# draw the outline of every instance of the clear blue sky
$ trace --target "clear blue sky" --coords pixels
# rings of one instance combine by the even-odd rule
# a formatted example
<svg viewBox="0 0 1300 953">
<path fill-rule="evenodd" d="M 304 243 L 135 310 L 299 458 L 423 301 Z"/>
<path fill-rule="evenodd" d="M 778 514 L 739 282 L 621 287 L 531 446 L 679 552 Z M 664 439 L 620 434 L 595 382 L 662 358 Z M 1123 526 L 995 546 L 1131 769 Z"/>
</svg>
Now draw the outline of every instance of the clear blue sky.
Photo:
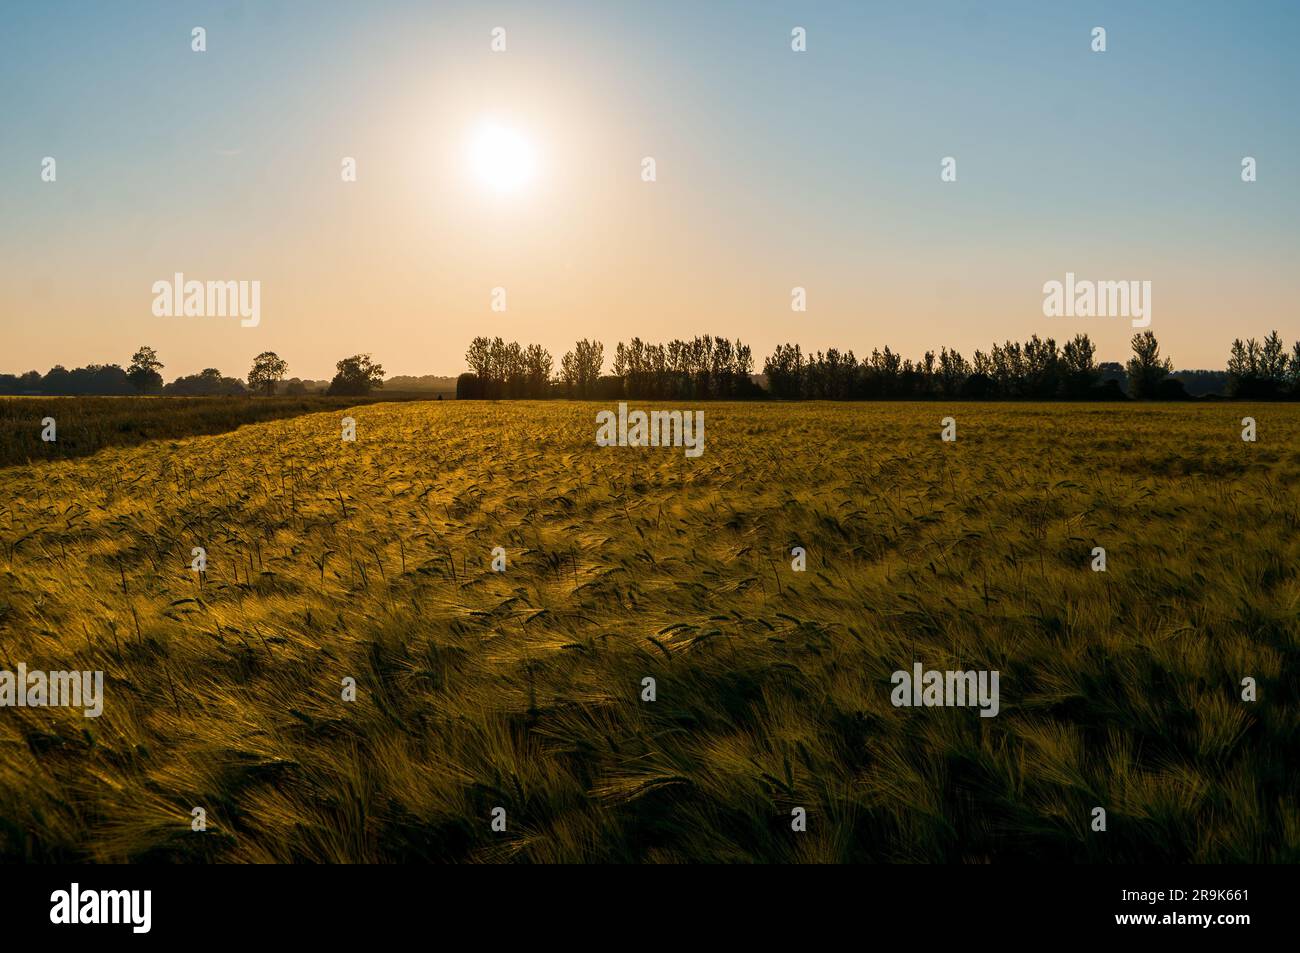
<svg viewBox="0 0 1300 953">
<path fill-rule="evenodd" d="M 1153 329 L 1179 367 L 1222 367 L 1230 340 L 1280 329 L 1288 342 L 1299 339 L 1300 3 L 617 2 L 7 2 L 0 18 L 0 372 L 127 360 L 139 343 L 158 347 L 170 377 L 212 365 L 241 376 L 256 352 L 276 349 L 301 377 L 327 377 L 339 356 L 369 350 L 392 373 L 459 373 L 467 341 L 481 332 L 545 344 L 558 357 L 578 337 L 659 339 L 708 332 L 745 339 L 761 360 L 780 341 L 855 349 L 860 357 L 886 343 L 912 357 L 943 344 L 970 353 L 1003 339 L 1092 332 L 1104 359 L 1123 359 L 1132 330 L 1125 319 L 1053 320 L 1041 315 L 1042 284 L 1071 270 L 1084 278 L 1153 281 Z M 198 279 L 261 280 L 264 313 L 257 329 L 215 319 L 154 317 L 150 285 L 179 271 Z M 525 190 L 507 199 L 478 190 L 464 164 L 464 142 L 483 115 L 504 120 L 536 147 L 539 171 Z M 808 288 L 808 313 L 790 313 L 790 287 Z M 501 285 L 510 295 L 506 314 L 490 311 L 490 290 Z M 358 182 L 340 182 L 340 157 L 358 158 Z M 939 182 L 941 157 L 957 157 L 958 182 Z M 57 158 L 58 182 L 40 182 L 41 157 Z M 1259 181 L 1243 185 L 1239 162 L 1256 156 Z M 208 29 L 208 52 L 190 51 L 191 27 Z M 641 157 L 656 157 L 658 182 L 639 180 Z M 493 26 L 507 28 L 507 53 L 488 49 Z M 790 51 L 790 29 L 807 29 L 808 52 Z M 1107 53 L 1089 49 L 1093 26 L 1107 29 Z"/>
</svg>

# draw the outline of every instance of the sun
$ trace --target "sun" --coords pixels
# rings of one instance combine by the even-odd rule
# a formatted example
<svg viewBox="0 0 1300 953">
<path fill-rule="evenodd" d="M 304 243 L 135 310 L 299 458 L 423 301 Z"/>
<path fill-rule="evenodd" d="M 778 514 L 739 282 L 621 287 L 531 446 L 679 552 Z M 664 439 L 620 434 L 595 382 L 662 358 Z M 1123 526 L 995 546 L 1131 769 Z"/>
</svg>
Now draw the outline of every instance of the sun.
<svg viewBox="0 0 1300 953">
<path fill-rule="evenodd" d="M 503 193 L 516 191 L 532 179 L 536 170 L 536 154 L 531 142 L 520 133 L 490 120 L 479 125 L 471 137 L 468 150 L 470 167 L 476 178 L 494 192 Z"/>
</svg>

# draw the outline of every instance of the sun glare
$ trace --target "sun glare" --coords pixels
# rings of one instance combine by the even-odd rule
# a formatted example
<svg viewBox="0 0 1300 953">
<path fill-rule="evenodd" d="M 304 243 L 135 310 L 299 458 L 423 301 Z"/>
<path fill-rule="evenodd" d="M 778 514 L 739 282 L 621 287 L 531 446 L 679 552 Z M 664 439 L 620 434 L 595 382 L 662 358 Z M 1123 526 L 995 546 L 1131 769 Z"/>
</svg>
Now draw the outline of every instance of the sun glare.
<svg viewBox="0 0 1300 953">
<path fill-rule="evenodd" d="M 472 171 L 482 184 L 497 192 L 508 192 L 517 190 L 534 176 L 536 163 L 533 147 L 528 140 L 513 130 L 494 123 L 483 123 L 475 132 L 469 145 L 469 159 Z"/>
</svg>

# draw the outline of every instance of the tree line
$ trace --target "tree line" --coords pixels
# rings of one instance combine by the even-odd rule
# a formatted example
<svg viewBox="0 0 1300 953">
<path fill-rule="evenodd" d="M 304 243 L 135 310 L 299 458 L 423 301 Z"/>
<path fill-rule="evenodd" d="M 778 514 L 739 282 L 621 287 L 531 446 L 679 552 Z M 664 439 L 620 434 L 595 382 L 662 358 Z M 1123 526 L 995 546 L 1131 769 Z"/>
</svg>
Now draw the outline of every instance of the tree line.
<svg viewBox="0 0 1300 953">
<path fill-rule="evenodd" d="M 1126 378 L 1130 396 L 1145 399 L 1180 399 L 1188 396 L 1180 380 L 1171 377 L 1172 363 L 1161 356 L 1158 342 L 1150 331 L 1132 337 L 1132 355 L 1120 376 L 1113 373 L 1119 366 L 1097 364 L 1095 343 L 1085 334 L 1079 334 L 1059 348 L 1055 340 L 1034 335 L 1027 341 L 994 344 L 990 351 L 976 350 L 969 360 L 956 350 L 927 351 L 919 361 L 904 358 L 887 347 L 859 361 L 851 350 L 843 353 L 834 348 L 805 355 L 797 345 L 779 345 L 764 367 L 771 396 L 790 399 L 1026 399 L 1115 400 L 1126 396 L 1116 377 Z"/>
<path fill-rule="evenodd" d="M 558 375 L 553 375 L 553 358 L 546 349 L 533 343 L 525 346 L 499 338 L 475 337 L 465 356 L 471 370 L 457 379 L 457 398 L 541 398 L 548 397 L 603 398 L 615 397 L 692 399 L 761 397 L 761 389 L 752 382 L 753 360 L 750 348 L 737 340 L 734 344 L 727 338 L 707 335 L 686 341 L 674 339 L 666 344 L 649 344 L 635 337 L 630 344 L 618 343 L 613 356 L 613 374 L 604 376 L 604 344 L 584 339 L 562 357 Z"/>
<path fill-rule="evenodd" d="M 1233 342 L 1227 367 L 1230 395 L 1253 399 L 1276 399 L 1286 397 L 1300 397 L 1300 342 L 1296 342 L 1288 354 L 1278 333 L 1275 329 L 1261 343 L 1252 337 L 1244 343 L 1238 338 Z"/>
<path fill-rule="evenodd" d="M 274 352 L 263 352 L 255 358 L 245 380 L 227 376 L 215 368 L 207 368 L 196 374 L 179 377 L 165 384 L 160 372 L 165 368 L 153 347 L 143 346 L 138 349 L 125 369 L 117 364 L 94 364 L 70 370 L 58 364 L 44 375 L 34 370 L 21 375 L 0 374 L 0 395 L 99 396 L 155 395 L 166 396 L 299 396 L 309 393 L 307 383 L 295 378 L 285 382 L 289 365 Z M 363 396 L 384 385 L 383 367 L 372 360 L 368 353 L 342 359 L 336 363 L 336 373 L 325 391 L 327 396 Z"/>
<path fill-rule="evenodd" d="M 916 362 L 884 347 L 859 360 L 852 350 L 805 353 L 798 344 L 779 344 L 763 365 L 766 389 L 754 382 L 751 348 L 726 338 L 707 336 L 650 345 L 636 338 L 616 346 L 610 375 L 603 374 L 604 348 L 600 342 L 581 340 L 562 358 L 559 376 L 552 376 L 552 357 L 543 347 L 475 337 L 465 357 L 471 370 L 457 378 L 458 398 L 574 397 L 579 398 L 743 399 L 761 397 L 793 400 L 950 399 L 1026 399 L 1113 400 L 1126 398 L 1166 400 L 1188 399 L 1187 382 L 1221 384 L 1226 396 L 1256 399 L 1300 398 L 1300 341 L 1288 355 L 1276 330 L 1263 341 L 1234 342 L 1226 372 L 1197 371 L 1175 376 L 1172 362 L 1162 355 L 1155 334 L 1146 330 L 1131 338 L 1132 355 L 1125 364 L 1096 362 L 1096 347 L 1087 334 L 1079 334 L 1059 347 L 1054 339 L 1033 335 L 1028 341 L 994 344 L 988 352 L 977 349 L 969 360 L 956 350 L 928 351 Z"/>
<path fill-rule="evenodd" d="M 977 349 L 969 360 L 954 348 L 927 352 L 916 362 L 885 347 L 859 360 L 851 349 L 804 352 L 798 344 L 779 344 L 763 364 L 764 388 L 755 378 L 752 350 L 740 341 L 709 335 L 657 344 L 635 338 L 614 348 L 611 374 L 605 374 L 605 348 L 601 342 L 583 339 L 562 356 L 558 369 L 549 351 L 538 345 L 475 337 L 465 355 L 470 371 L 456 378 L 457 398 L 748 399 L 768 397 L 791 400 L 950 399 L 1187 399 L 1189 383 L 1198 392 L 1254 400 L 1300 399 L 1300 340 L 1288 351 L 1276 329 L 1263 339 L 1233 340 L 1225 370 L 1175 372 L 1150 330 L 1133 335 L 1128 363 L 1096 363 L 1096 347 L 1087 334 L 1078 334 L 1059 348 L 1052 337 L 994 344 L 987 353 Z M 306 394 L 308 382 L 287 378 L 288 364 L 272 351 L 257 355 L 245 379 L 226 376 L 214 367 L 164 383 L 162 363 L 153 347 L 141 346 L 126 367 L 94 364 L 70 370 L 58 365 L 46 373 L 0 374 L 0 395 L 154 395 L 173 396 Z M 325 393 L 334 396 L 363 396 L 384 385 L 384 369 L 366 353 L 341 359 Z"/>
</svg>

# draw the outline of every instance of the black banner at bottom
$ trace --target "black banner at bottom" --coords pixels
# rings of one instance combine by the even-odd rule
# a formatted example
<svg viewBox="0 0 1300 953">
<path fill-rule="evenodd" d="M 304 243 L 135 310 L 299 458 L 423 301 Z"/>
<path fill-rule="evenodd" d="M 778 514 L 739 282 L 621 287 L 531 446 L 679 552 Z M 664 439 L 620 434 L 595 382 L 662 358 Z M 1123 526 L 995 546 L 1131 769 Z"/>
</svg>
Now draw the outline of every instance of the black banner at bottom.
<svg viewBox="0 0 1300 953">
<path fill-rule="evenodd" d="M 458 925 L 489 929 L 495 938 L 516 933 L 531 942 L 601 929 L 605 937 L 673 927 L 698 935 L 738 935 L 800 924 L 820 935 L 840 928 L 860 937 L 922 932 L 927 941 L 955 938 L 1014 939 L 1136 934 L 1149 939 L 1167 936 L 1182 944 L 1194 936 L 1228 943 L 1251 937 L 1285 934 L 1293 913 L 1284 909 L 1294 893 L 1294 867 L 1118 867 L 868 866 L 849 869 L 821 867 L 603 868 L 361 866 L 225 866 L 7 866 L 0 898 L 6 939 L 62 935 L 132 942 L 286 939 L 335 941 L 383 932 Z"/>
</svg>

